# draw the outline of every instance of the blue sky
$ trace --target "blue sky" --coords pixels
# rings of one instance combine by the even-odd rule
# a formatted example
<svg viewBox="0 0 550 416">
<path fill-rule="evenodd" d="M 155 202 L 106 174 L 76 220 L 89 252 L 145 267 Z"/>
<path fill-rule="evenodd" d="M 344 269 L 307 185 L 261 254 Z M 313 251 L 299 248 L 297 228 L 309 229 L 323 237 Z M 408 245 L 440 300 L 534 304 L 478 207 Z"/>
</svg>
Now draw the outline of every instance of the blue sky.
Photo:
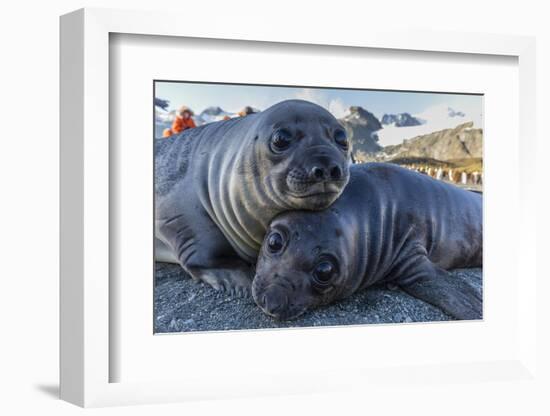
<svg viewBox="0 0 550 416">
<path fill-rule="evenodd" d="M 482 97 L 473 95 L 429 93 L 385 91 L 306 88 L 236 85 L 184 83 L 180 82 L 156 82 L 156 97 L 169 100 L 171 110 L 184 104 L 190 107 L 198 114 L 208 106 L 219 106 L 230 112 L 236 112 L 248 105 L 258 108 L 262 110 L 282 100 L 293 98 L 301 98 L 315 102 L 327 108 L 337 117 L 342 117 L 350 105 L 358 105 L 364 107 L 379 118 L 386 113 L 396 113 L 407 112 L 414 115 L 424 113 L 431 108 L 443 106 L 449 106 L 456 110 L 464 112 L 481 124 L 482 112 Z"/>
</svg>

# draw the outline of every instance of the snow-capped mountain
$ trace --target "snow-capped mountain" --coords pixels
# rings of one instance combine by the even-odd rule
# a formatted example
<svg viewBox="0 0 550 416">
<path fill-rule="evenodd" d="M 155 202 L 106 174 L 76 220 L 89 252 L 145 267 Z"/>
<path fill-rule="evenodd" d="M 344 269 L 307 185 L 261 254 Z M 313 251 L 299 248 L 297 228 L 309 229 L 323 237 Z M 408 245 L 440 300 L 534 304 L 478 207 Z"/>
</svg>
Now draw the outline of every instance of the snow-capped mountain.
<svg viewBox="0 0 550 416">
<path fill-rule="evenodd" d="M 381 121 L 382 125 L 393 125 L 396 127 L 405 127 L 421 125 L 422 121 L 412 116 L 409 113 L 405 112 L 404 113 L 392 114 L 384 114 Z"/>
<path fill-rule="evenodd" d="M 212 106 L 205 109 L 198 115 L 194 117 L 194 119 L 197 125 L 200 125 L 208 123 L 222 120 L 227 117 L 232 118 L 238 115 L 235 113 L 230 113 L 224 110 L 218 106 Z"/>
<path fill-rule="evenodd" d="M 200 114 L 204 116 L 210 116 L 214 117 L 215 116 L 221 116 L 230 114 L 226 112 L 221 108 L 222 107 L 217 106 L 210 106 L 212 107 L 208 107 L 201 112 Z"/>
<path fill-rule="evenodd" d="M 359 106 L 352 106 L 349 110 L 349 114 L 339 120 L 346 130 L 354 152 L 359 151 L 370 153 L 379 151 L 381 148 L 378 142 L 377 132 L 382 128 L 380 121 L 370 112 Z"/>
<path fill-rule="evenodd" d="M 395 123 L 391 124 L 385 124 L 383 129 L 377 132 L 380 146 L 398 145 L 411 138 L 446 129 L 452 129 L 461 124 L 468 122 L 472 122 L 475 127 L 482 127 L 482 114 L 470 114 L 464 111 L 455 109 L 447 105 L 438 105 L 427 109 L 422 113 L 411 115 L 422 124 L 398 127 Z"/>
<path fill-rule="evenodd" d="M 171 111 L 165 111 L 159 107 L 155 106 L 155 137 L 158 138 L 162 137 L 163 131 L 168 128 L 170 128 L 175 117 L 175 110 Z"/>
<path fill-rule="evenodd" d="M 360 106 L 349 107 L 349 113 L 338 121 L 346 128 L 352 147 L 353 154 L 357 160 L 377 160 L 382 161 L 403 158 L 425 158 L 439 160 L 481 158 L 482 144 L 481 114 L 477 117 L 468 115 L 465 111 L 456 110 L 448 106 L 440 106 L 429 108 L 422 113 L 413 116 L 408 113 L 385 114 L 380 122 L 375 115 Z"/>
<path fill-rule="evenodd" d="M 453 109 L 450 107 L 448 107 L 448 116 L 451 117 L 465 117 L 465 113 L 461 111 L 457 111 Z"/>
<path fill-rule="evenodd" d="M 155 120 L 158 124 L 158 122 L 163 123 L 171 123 L 175 117 L 175 110 L 169 111 L 165 111 L 158 108 L 155 108 Z"/>
</svg>

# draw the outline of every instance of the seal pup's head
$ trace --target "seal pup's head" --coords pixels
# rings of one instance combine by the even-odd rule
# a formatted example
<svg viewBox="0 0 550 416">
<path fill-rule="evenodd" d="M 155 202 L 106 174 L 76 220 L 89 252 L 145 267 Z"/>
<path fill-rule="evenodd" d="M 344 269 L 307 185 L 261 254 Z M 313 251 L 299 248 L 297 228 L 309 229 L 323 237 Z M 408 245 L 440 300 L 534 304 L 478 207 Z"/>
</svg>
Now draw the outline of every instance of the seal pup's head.
<svg viewBox="0 0 550 416">
<path fill-rule="evenodd" d="M 288 100 L 277 104 L 256 115 L 257 124 L 254 130 L 254 148 L 256 177 L 263 181 L 263 187 L 273 200 L 278 201 L 288 209 L 323 209 L 331 205 L 343 191 L 349 179 L 350 145 L 345 130 L 332 114 L 320 106 L 310 102 L 301 100 Z"/>
<path fill-rule="evenodd" d="M 267 314 L 277 319 L 286 320 L 295 318 L 311 308 L 328 303 L 348 295 L 357 287 L 349 280 L 352 275 L 352 252 L 353 238 L 346 237 L 346 232 L 341 228 L 346 225 L 339 217 L 337 210 L 331 208 L 322 212 L 302 211 L 292 211 L 278 215 L 272 222 L 264 240 L 257 262 L 256 275 L 253 281 L 252 292 L 256 304 Z"/>
</svg>

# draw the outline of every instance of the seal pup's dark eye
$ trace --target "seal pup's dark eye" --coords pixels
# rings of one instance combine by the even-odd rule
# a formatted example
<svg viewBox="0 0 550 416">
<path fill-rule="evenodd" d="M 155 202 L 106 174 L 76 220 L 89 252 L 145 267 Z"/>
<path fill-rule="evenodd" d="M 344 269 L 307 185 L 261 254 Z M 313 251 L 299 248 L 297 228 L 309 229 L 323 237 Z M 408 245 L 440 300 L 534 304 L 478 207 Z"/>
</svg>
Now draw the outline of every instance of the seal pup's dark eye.
<svg viewBox="0 0 550 416">
<path fill-rule="evenodd" d="M 275 152 L 280 152 L 286 150 L 290 145 L 292 141 L 292 135 L 288 130 L 284 129 L 277 129 L 273 134 L 271 140 L 271 149 Z"/>
<path fill-rule="evenodd" d="M 277 232 L 273 232 L 268 236 L 267 240 L 267 244 L 268 250 L 272 253 L 277 253 L 281 251 L 284 245 L 284 241 L 282 236 L 281 234 Z"/>
<path fill-rule="evenodd" d="M 347 150 L 349 146 L 349 142 L 347 138 L 347 135 L 345 131 L 341 129 L 340 129 L 335 132 L 334 137 L 335 142 L 342 148 Z"/>
<path fill-rule="evenodd" d="M 329 284 L 336 274 L 336 268 L 332 261 L 328 260 L 323 260 L 317 264 L 313 272 L 313 275 L 315 283 L 320 286 L 325 286 Z"/>
</svg>

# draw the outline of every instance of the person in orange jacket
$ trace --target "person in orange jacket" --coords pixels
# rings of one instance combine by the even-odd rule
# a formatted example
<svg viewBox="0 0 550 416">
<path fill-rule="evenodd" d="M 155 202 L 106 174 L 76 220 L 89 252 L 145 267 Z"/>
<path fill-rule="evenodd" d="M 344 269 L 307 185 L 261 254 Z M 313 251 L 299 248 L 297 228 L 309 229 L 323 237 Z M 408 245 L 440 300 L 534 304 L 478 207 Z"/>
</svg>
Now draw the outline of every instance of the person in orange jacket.
<svg viewBox="0 0 550 416">
<path fill-rule="evenodd" d="M 189 128 L 195 128 L 196 125 L 192 118 L 194 114 L 190 108 L 186 106 L 182 106 L 178 111 L 176 116 L 172 124 L 171 130 L 171 134 L 177 134 Z"/>
</svg>

